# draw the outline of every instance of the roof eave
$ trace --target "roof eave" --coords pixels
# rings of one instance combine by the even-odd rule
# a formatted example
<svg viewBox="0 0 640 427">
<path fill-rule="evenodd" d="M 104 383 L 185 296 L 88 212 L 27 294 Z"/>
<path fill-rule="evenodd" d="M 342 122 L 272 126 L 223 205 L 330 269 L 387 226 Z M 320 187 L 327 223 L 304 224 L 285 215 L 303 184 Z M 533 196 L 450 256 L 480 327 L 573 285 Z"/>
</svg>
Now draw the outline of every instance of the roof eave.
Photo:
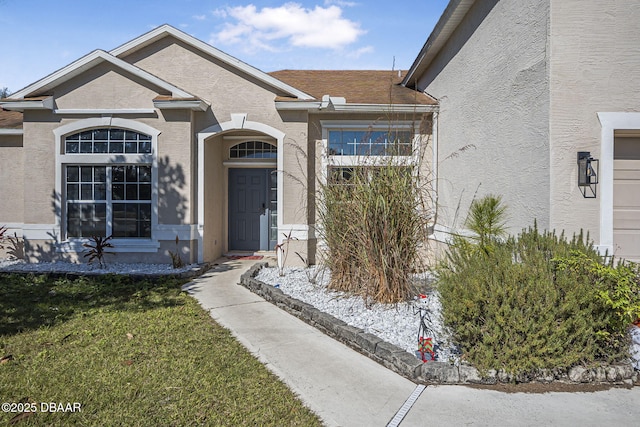
<svg viewBox="0 0 640 427">
<path fill-rule="evenodd" d="M 431 63 L 463 19 L 468 11 L 475 2 L 475 0 L 451 0 L 444 11 L 412 65 L 408 71 L 401 84 L 405 86 L 411 87 L 412 81 L 416 79 Z"/>
<path fill-rule="evenodd" d="M 275 108 L 279 111 L 296 111 L 313 110 L 318 109 L 322 106 L 320 101 L 275 101 Z"/>
<path fill-rule="evenodd" d="M 161 110 L 180 109 L 185 109 L 195 111 L 205 111 L 209 108 L 209 104 L 202 100 L 153 100 L 154 107 Z"/>
<path fill-rule="evenodd" d="M 54 110 L 54 104 L 53 97 L 50 96 L 43 99 L 33 100 L 15 99 L 17 100 L 7 100 L 0 102 L 0 106 L 5 110 L 22 112 L 25 110 Z"/>
<path fill-rule="evenodd" d="M 438 105 L 406 104 L 369 104 L 359 103 L 327 104 L 319 101 L 311 102 L 289 101 L 275 101 L 276 110 L 282 111 L 289 110 L 326 112 L 349 113 L 423 113 L 436 112 L 440 109 Z"/>
<path fill-rule="evenodd" d="M 45 92 L 66 81 L 67 81 L 100 63 L 106 61 L 169 92 L 175 97 L 188 98 L 193 96 L 193 95 L 145 71 L 114 56 L 102 50 L 94 50 L 94 51 L 23 89 L 13 94 L 10 98 L 20 99 L 40 93 Z"/>
<path fill-rule="evenodd" d="M 438 105 L 408 104 L 373 104 L 351 103 L 346 103 L 344 104 L 332 104 L 332 110 L 338 112 L 355 112 L 378 113 L 420 113 L 437 112 L 439 108 Z"/>
<path fill-rule="evenodd" d="M 0 136 L 19 136 L 24 134 L 24 130 L 21 128 L 0 128 Z"/>
</svg>

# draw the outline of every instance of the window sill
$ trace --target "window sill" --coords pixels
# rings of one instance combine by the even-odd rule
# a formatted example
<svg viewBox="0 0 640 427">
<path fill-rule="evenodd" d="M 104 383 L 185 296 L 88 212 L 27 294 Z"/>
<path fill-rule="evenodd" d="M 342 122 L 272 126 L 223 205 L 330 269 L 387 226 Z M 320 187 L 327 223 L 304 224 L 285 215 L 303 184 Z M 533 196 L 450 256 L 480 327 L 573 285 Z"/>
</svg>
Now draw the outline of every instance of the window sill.
<svg viewBox="0 0 640 427">
<path fill-rule="evenodd" d="M 107 249 L 111 252 L 117 253 L 134 252 L 157 252 L 161 244 L 157 240 L 143 239 L 115 239 L 115 238 L 109 241 L 115 247 Z M 91 243 L 91 239 L 85 239 L 79 238 L 77 239 L 70 239 L 66 241 L 58 243 L 56 250 L 59 253 L 74 253 L 85 252 L 89 249 L 82 244 Z"/>
</svg>

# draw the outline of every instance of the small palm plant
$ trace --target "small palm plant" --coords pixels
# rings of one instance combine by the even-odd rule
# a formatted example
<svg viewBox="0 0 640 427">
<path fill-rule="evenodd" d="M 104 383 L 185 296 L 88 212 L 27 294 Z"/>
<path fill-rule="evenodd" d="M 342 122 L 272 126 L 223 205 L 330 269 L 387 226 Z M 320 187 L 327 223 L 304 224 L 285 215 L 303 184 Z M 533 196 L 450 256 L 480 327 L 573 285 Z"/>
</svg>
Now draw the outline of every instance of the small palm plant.
<svg viewBox="0 0 640 427">
<path fill-rule="evenodd" d="M 497 238 L 505 237 L 506 233 L 506 206 L 503 204 L 500 196 L 489 195 L 478 200 L 474 200 L 471 205 L 468 217 L 465 224 L 468 229 L 474 233 L 473 239 L 477 242 L 478 246 L 486 252 L 490 250 L 490 243 Z"/>
<path fill-rule="evenodd" d="M 83 246 L 88 248 L 88 250 L 84 257 L 88 257 L 88 263 L 90 264 L 94 261 L 98 261 L 100 268 L 104 268 L 105 266 L 104 255 L 108 254 L 115 255 L 114 253 L 106 250 L 108 248 L 112 248 L 114 247 L 112 243 L 110 243 L 112 236 L 105 237 L 99 236 L 92 236 L 89 243 L 84 243 Z"/>
</svg>

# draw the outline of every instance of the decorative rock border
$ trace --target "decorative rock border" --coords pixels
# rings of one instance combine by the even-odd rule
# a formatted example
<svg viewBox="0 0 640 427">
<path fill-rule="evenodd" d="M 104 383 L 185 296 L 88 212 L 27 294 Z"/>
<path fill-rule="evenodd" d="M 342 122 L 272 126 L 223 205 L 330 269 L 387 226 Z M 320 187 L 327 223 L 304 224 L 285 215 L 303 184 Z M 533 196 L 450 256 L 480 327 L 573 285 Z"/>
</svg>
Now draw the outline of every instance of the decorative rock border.
<svg viewBox="0 0 640 427">
<path fill-rule="evenodd" d="M 329 336 L 341 342 L 410 380 L 422 384 L 482 384 L 489 385 L 498 383 L 529 382 L 549 383 L 555 381 L 566 383 L 596 383 L 616 385 L 632 385 L 640 379 L 637 373 L 630 364 L 591 368 L 575 367 L 567 371 L 545 371 L 535 377 L 514 377 L 503 372 L 490 371 L 483 377 L 475 367 L 465 364 L 457 366 L 446 362 L 432 361 L 424 363 L 406 351 L 375 336 L 321 311 L 309 304 L 289 296 L 277 288 L 255 279 L 259 271 L 268 265 L 265 261 L 254 265 L 241 276 L 240 284 L 275 305 L 318 329 Z"/>
</svg>

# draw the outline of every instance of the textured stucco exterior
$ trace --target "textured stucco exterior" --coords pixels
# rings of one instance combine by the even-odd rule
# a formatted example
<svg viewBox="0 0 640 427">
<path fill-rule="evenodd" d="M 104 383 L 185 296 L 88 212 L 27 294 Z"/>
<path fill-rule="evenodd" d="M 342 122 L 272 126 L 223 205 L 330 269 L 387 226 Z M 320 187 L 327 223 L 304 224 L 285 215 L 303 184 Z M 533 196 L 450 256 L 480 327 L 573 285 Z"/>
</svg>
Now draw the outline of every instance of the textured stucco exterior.
<svg viewBox="0 0 640 427">
<path fill-rule="evenodd" d="M 5 223 L 0 225 L 15 224 L 19 224 L 23 222 L 24 212 L 24 161 L 22 135 L 0 135 L 0 153 L 2 153 L 2 165 L 0 168 L 0 195 L 9 202 L 0 204 L 0 218 L 4 219 Z"/>
<path fill-rule="evenodd" d="M 605 188 L 601 183 L 597 199 L 584 199 L 577 187 L 576 151 L 589 151 L 594 158 L 601 159 L 600 168 L 601 176 L 606 168 L 613 168 L 609 160 L 604 158 L 601 149 L 601 136 L 602 126 L 598 118 L 598 112 L 640 112 L 640 80 L 637 73 L 640 68 L 640 4 L 633 0 L 620 0 L 605 2 L 563 0 L 551 2 L 550 46 L 551 50 L 550 77 L 550 115 L 549 124 L 551 191 L 551 226 L 572 233 L 582 229 L 590 231 L 590 235 L 597 243 L 601 243 L 600 217 L 607 208 L 602 205 L 603 198 L 610 197 L 614 187 Z"/>
<path fill-rule="evenodd" d="M 640 81 L 637 77 L 640 64 L 640 25 L 640 4 L 632 0 L 605 2 L 570 0 L 492 0 L 484 1 L 462 0 L 450 4 L 409 72 L 413 81 L 404 83 L 431 94 L 440 101 L 437 134 L 439 232 L 461 231 L 472 198 L 491 193 L 501 195 L 508 208 L 508 231 L 514 233 L 537 222 L 540 228 L 557 230 L 569 236 L 584 230 L 603 253 L 615 254 L 617 245 L 614 236 L 614 141 L 616 136 L 640 135 Z M 578 185 L 577 154 L 584 150 L 599 160 L 598 181 L 591 198 L 585 197 Z M 639 251 L 638 230 L 632 228 L 619 239 Z"/>
<path fill-rule="evenodd" d="M 540 227 L 546 228 L 550 225 L 548 124 L 549 116 L 549 63 L 547 30 L 549 23 L 549 3 L 540 0 L 516 1 L 476 1 L 425 73 L 418 78 L 418 87 L 438 99 L 440 103 L 437 132 L 438 196 L 438 223 L 445 232 L 462 229 L 472 199 L 489 194 L 501 195 L 508 208 L 508 224 L 510 232 L 516 232 L 537 220 Z"/>
</svg>

